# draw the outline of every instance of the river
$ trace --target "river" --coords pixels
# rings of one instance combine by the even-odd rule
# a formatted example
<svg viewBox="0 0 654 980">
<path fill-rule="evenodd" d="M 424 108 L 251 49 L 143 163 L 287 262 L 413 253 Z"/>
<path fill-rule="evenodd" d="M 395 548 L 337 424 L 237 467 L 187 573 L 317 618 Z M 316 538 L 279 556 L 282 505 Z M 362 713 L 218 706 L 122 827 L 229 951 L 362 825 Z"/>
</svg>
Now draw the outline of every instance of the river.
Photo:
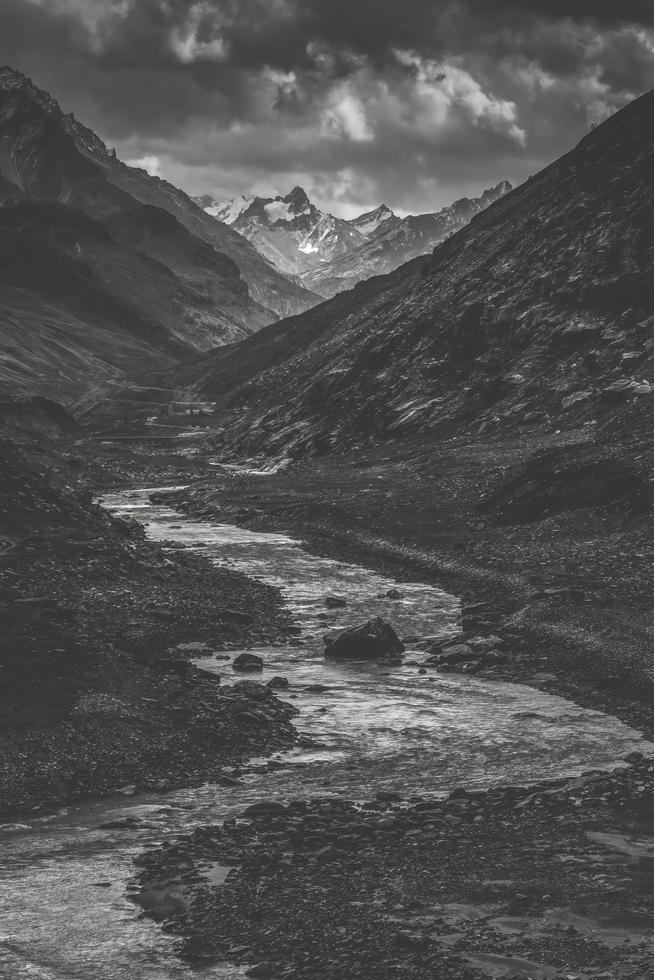
<svg viewBox="0 0 654 980">
<path fill-rule="evenodd" d="M 275 771 L 256 761 L 239 788 L 207 786 L 154 796 L 120 797 L 67 807 L 50 816 L 36 816 L 0 828 L 3 880 L 0 892 L 0 977 L 21 980 L 171 980 L 195 976 L 228 979 L 242 976 L 245 968 L 223 966 L 193 970 L 176 959 L 174 941 L 141 915 L 128 896 L 135 855 L 204 823 L 215 823 L 256 800 L 335 795 L 364 800 L 383 788 L 424 796 L 446 793 L 457 786 L 478 787 L 532 781 L 617 765 L 629 751 L 654 751 L 636 732 L 615 719 L 525 686 L 456 675 L 420 674 L 414 665 L 393 668 L 329 663 L 322 656 L 322 632 L 379 615 L 391 622 L 401 637 L 450 636 L 457 632 L 460 609 L 457 598 L 424 583 L 397 583 L 368 569 L 311 555 L 290 537 L 189 520 L 168 508 L 148 502 L 148 489 L 105 495 L 102 503 L 114 513 L 142 520 L 151 539 L 178 541 L 214 560 L 280 588 L 303 634 L 289 644 L 257 650 L 266 662 L 261 681 L 283 674 L 291 686 L 280 694 L 301 709 L 295 725 L 318 746 L 275 756 Z M 140 816 L 144 821 L 131 830 L 101 830 L 99 824 L 128 815 Z M 208 657 L 197 665 L 221 674 L 225 683 L 235 676 L 228 664 Z M 324 608 L 327 594 L 346 598 L 347 607 L 333 610 Z M 421 659 L 408 642 L 407 661 Z M 398 600 L 385 596 L 394 587 L 402 594 Z"/>
</svg>

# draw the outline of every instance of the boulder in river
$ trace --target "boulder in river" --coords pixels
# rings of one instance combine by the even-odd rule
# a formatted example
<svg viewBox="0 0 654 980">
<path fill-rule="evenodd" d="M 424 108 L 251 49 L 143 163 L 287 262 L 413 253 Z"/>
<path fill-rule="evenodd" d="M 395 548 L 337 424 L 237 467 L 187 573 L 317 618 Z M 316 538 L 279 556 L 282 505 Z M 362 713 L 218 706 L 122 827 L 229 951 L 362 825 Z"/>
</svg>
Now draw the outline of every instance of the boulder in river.
<svg viewBox="0 0 654 980">
<path fill-rule="evenodd" d="M 256 655 L 248 653 L 243 653 L 236 657 L 232 664 L 233 669 L 237 671 L 248 672 L 263 671 L 263 660 Z"/>
<path fill-rule="evenodd" d="M 371 661 L 395 659 L 404 652 L 404 646 L 391 626 L 379 617 L 358 626 L 350 627 L 338 633 L 327 634 L 323 638 L 325 645 L 324 655 L 327 659 L 349 661 L 371 660 Z"/>
<path fill-rule="evenodd" d="M 289 680 L 285 677 L 279 676 L 275 676 L 267 682 L 267 686 L 272 689 L 287 689 L 289 686 Z"/>
<path fill-rule="evenodd" d="M 347 602 L 344 598 L 336 596 L 327 596 L 325 600 L 325 606 L 328 608 L 343 608 L 347 606 Z"/>
</svg>

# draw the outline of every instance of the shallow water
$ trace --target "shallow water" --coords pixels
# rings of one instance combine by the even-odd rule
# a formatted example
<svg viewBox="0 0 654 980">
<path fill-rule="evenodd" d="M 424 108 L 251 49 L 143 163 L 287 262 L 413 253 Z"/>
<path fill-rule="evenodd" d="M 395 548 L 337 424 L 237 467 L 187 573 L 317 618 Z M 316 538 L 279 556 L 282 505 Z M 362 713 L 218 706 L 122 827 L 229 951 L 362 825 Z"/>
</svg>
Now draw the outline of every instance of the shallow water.
<svg viewBox="0 0 654 980">
<path fill-rule="evenodd" d="M 173 941 L 140 915 L 126 893 L 133 857 L 143 849 L 203 823 L 215 822 L 258 799 L 344 794 L 347 798 L 366 798 L 382 788 L 423 795 L 443 794 L 458 785 L 477 786 L 522 782 L 614 765 L 630 750 L 654 751 L 636 732 L 609 717 L 526 687 L 451 675 L 419 675 L 415 667 L 385 668 L 327 663 L 322 656 L 324 630 L 382 614 L 402 637 L 455 634 L 460 608 L 455 598 L 429 585 L 398 583 L 363 568 L 309 555 L 289 537 L 191 521 L 166 508 L 149 504 L 146 490 L 104 497 L 107 508 L 143 520 L 151 537 L 205 545 L 202 554 L 281 588 L 302 632 L 302 644 L 260 649 L 266 665 L 262 681 L 278 673 L 290 679 L 289 696 L 302 711 L 295 724 L 321 746 L 310 751 L 295 750 L 277 758 L 283 769 L 249 773 L 242 788 L 206 786 L 155 797 L 122 798 L 70 807 L 50 817 L 36 817 L 0 830 L 4 878 L 0 894 L 0 976 L 20 980 L 165 980 L 197 976 L 229 979 L 243 976 L 244 968 L 221 966 L 195 971 L 176 960 Z M 130 830 L 99 830 L 99 824 L 126 814 L 142 817 L 146 823 Z M 224 683 L 238 678 L 227 663 L 207 658 L 200 666 L 222 674 Z M 325 595 L 340 595 L 348 600 L 346 609 L 325 610 Z M 382 596 L 396 586 L 404 596 L 396 601 Z M 307 685 L 325 685 L 324 693 L 306 692 Z"/>
</svg>

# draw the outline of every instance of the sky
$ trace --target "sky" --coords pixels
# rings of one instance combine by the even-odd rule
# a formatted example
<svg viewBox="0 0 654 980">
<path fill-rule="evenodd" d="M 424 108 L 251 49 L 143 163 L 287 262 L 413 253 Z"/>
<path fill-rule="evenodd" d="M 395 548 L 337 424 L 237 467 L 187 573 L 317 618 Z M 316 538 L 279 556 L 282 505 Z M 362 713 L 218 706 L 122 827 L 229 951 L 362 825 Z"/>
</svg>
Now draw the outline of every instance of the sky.
<svg viewBox="0 0 654 980">
<path fill-rule="evenodd" d="M 654 2 L 650 0 L 0 0 L 0 62 L 22 71 L 117 150 L 120 158 L 146 167 L 194 194 L 208 194 L 220 201 L 241 193 L 284 194 L 300 183 L 320 206 L 347 218 L 384 202 L 402 214 L 435 211 L 462 196 L 472 196 L 506 178 L 516 185 L 573 146 L 594 124 L 654 85 Z"/>
</svg>

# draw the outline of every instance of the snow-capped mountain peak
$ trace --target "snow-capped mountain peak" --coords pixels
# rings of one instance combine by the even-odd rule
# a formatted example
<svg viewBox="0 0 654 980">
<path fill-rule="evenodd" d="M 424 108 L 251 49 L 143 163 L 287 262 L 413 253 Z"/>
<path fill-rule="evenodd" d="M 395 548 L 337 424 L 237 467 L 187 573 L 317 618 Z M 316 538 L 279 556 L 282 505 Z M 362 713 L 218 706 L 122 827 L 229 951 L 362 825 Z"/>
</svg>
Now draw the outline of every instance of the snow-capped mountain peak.
<svg viewBox="0 0 654 980">
<path fill-rule="evenodd" d="M 308 211 L 312 206 L 310 201 L 304 189 L 299 186 L 295 186 L 292 190 L 283 200 L 288 205 L 291 212 L 296 215 L 302 214 Z"/>
<path fill-rule="evenodd" d="M 350 225 L 362 234 L 367 237 L 374 233 L 382 224 L 389 220 L 394 219 L 399 220 L 392 210 L 384 203 L 377 208 L 371 211 L 364 213 L 349 221 Z"/>
<path fill-rule="evenodd" d="M 462 199 L 436 213 L 399 217 L 385 203 L 350 220 L 336 217 L 313 204 L 301 186 L 295 186 L 286 196 L 258 197 L 241 196 L 226 202 L 217 202 L 208 197 L 195 199 L 197 204 L 217 219 L 230 224 L 284 274 L 294 276 L 320 295 L 329 296 L 365 278 L 390 271 L 415 256 L 432 250 L 435 245 L 467 224 L 473 216 L 511 190 L 511 185 L 505 180 L 476 199 Z"/>
</svg>

